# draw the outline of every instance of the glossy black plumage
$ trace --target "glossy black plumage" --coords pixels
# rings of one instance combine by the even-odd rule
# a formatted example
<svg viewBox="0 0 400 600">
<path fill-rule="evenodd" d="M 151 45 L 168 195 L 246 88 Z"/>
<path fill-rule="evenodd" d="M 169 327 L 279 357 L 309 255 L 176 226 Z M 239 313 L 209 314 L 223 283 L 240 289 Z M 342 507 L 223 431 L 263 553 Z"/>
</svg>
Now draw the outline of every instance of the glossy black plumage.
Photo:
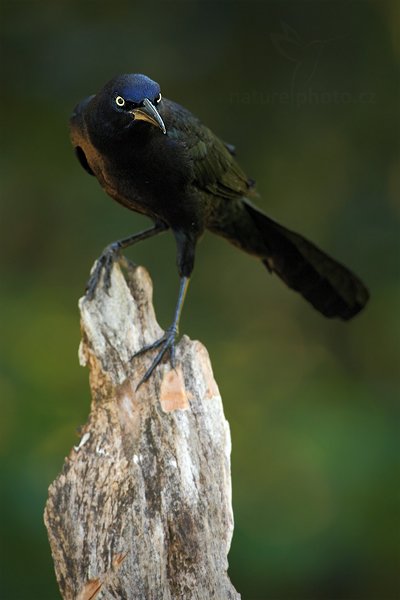
<svg viewBox="0 0 400 600">
<path fill-rule="evenodd" d="M 262 213 L 252 202 L 257 197 L 253 181 L 246 176 L 235 159 L 233 146 L 224 143 L 186 109 L 172 101 L 160 98 L 160 89 L 157 83 L 142 75 L 123 75 L 112 80 L 97 94 L 86 99 L 77 106 L 71 119 L 71 138 L 81 164 L 87 172 L 95 176 L 106 192 L 125 207 L 148 216 L 155 224 L 155 233 L 169 227 L 176 237 L 178 270 L 181 278 L 189 278 L 193 269 L 196 244 L 205 229 L 224 237 L 239 248 L 261 259 L 270 272 L 276 273 L 288 286 L 297 291 L 325 316 L 349 319 L 360 311 L 368 300 L 368 291 L 355 275 L 299 235 L 286 229 Z M 118 247 L 107 247 L 89 284 L 89 292 L 97 285 L 102 269 L 108 270 L 106 256 L 110 266 L 116 251 L 137 240 L 133 237 Z M 171 338 L 176 335 L 177 321 Z M 169 348 L 174 346 L 170 339 Z"/>
</svg>

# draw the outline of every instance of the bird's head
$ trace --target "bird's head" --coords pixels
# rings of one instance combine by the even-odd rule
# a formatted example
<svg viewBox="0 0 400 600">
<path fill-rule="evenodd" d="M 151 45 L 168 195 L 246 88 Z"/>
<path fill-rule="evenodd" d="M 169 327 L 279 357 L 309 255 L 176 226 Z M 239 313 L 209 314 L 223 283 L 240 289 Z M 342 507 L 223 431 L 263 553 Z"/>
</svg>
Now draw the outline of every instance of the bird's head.
<svg viewBox="0 0 400 600">
<path fill-rule="evenodd" d="M 166 128 L 157 108 L 161 101 L 160 85 L 143 74 L 125 74 L 114 78 L 106 84 L 94 98 L 96 108 L 100 111 L 102 120 L 106 119 L 109 127 L 113 129 L 115 133 L 121 132 L 139 122 L 145 122 L 160 129 L 166 135 Z"/>
</svg>

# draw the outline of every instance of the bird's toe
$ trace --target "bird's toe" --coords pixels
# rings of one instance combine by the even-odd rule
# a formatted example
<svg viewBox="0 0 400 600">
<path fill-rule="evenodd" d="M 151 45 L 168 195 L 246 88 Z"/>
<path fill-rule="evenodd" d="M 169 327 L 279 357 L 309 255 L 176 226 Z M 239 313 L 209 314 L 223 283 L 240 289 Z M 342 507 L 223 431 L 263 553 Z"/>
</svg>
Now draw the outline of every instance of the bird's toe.
<svg viewBox="0 0 400 600">
<path fill-rule="evenodd" d="M 103 273 L 103 287 L 108 294 L 111 286 L 111 273 L 113 265 L 118 256 L 118 248 L 115 247 L 115 243 L 107 246 L 97 260 L 95 266 L 87 283 L 86 288 L 86 298 L 91 301 L 100 282 Z"/>
<path fill-rule="evenodd" d="M 170 360 L 172 368 L 175 368 L 176 361 L 175 342 L 176 342 L 177 330 L 175 326 L 170 327 L 162 337 L 153 343 L 143 347 L 133 355 L 132 359 L 145 353 L 150 350 L 160 348 L 159 352 L 157 353 L 150 366 L 138 384 L 136 389 L 138 389 L 142 384 L 148 380 L 167 352 L 170 351 Z"/>
</svg>

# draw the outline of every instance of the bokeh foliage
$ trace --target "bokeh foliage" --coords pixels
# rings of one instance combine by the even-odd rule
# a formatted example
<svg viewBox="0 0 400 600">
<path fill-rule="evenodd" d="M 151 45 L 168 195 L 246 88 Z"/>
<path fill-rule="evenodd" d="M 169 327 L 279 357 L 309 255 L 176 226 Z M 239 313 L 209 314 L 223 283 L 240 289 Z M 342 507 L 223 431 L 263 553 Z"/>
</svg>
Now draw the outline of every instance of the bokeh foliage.
<svg viewBox="0 0 400 600">
<path fill-rule="evenodd" d="M 140 229 L 147 221 L 111 202 L 76 162 L 69 144 L 67 122 L 74 104 L 118 72 L 144 72 L 160 82 L 163 94 L 187 106 L 228 142 L 235 143 L 241 164 L 257 181 L 261 205 L 275 218 L 310 237 L 359 273 L 370 286 L 372 298 L 367 310 L 350 324 L 324 320 L 255 261 L 208 234 L 200 247 L 181 330 L 207 344 L 231 426 L 235 533 L 230 554 L 230 576 L 245 599 L 394 600 L 399 594 L 398 564 L 399 538 L 398 436 L 400 189 L 399 119 L 400 11 L 397 2 L 271 2 L 245 1 L 131 3 L 3 0 L 1 4 L 2 70 L 1 105 L 1 314 L 0 427 L 2 520 L 0 597 L 5 600 L 58 597 L 42 516 L 47 491 L 87 416 L 89 404 L 88 372 L 78 366 L 79 323 L 77 305 L 94 258 L 106 243 Z M 155 282 L 155 299 L 160 323 L 169 325 L 177 291 L 174 242 L 168 235 L 137 246 L 128 256 L 149 268 Z"/>
</svg>

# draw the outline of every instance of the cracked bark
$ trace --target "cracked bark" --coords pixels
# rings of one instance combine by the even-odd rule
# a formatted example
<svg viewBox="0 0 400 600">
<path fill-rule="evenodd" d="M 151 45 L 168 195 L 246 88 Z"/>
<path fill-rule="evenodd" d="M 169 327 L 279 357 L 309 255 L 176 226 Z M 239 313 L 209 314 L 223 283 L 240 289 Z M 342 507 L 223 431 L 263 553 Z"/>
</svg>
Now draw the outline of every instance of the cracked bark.
<svg viewBox="0 0 400 600">
<path fill-rule="evenodd" d="M 128 268 L 126 279 L 116 263 L 112 272 L 109 294 L 99 287 L 92 302 L 80 300 L 82 339 L 79 355 L 81 364 L 90 366 L 91 410 L 87 423 L 82 429 L 80 443 L 71 450 L 57 479 L 51 484 L 45 510 L 45 519 L 59 587 L 63 599 L 100 599 L 158 600 L 193 599 L 236 600 L 240 598 L 227 576 L 227 556 L 233 531 L 230 468 L 230 432 L 206 350 L 200 343 L 183 336 L 177 347 L 177 369 L 172 371 L 168 362 L 163 363 L 146 383 L 136 390 L 136 386 L 149 364 L 152 352 L 130 360 L 135 352 L 161 335 L 162 331 L 156 321 L 152 301 L 152 285 L 148 274 L 142 267 Z"/>
</svg>

